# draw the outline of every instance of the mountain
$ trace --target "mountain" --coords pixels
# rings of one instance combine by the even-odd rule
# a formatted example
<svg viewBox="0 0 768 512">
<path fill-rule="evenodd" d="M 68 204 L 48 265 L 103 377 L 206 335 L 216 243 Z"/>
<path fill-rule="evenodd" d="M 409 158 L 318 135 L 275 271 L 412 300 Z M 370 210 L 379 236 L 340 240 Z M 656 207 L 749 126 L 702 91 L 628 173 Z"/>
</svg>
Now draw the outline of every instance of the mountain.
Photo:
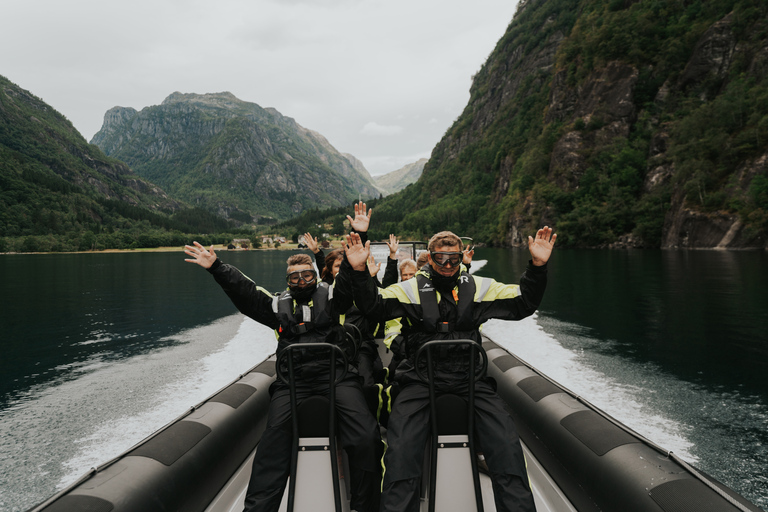
<svg viewBox="0 0 768 512">
<path fill-rule="evenodd" d="M 486 62 L 473 78 L 467 107 L 436 146 L 418 182 L 378 203 L 374 239 L 390 233 L 425 237 L 446 228 L 493 245 L 519 246 L 544 223 L 556 227 L 559 245 L 598 247 L 766 247 L 768 228 L 768 3 L 760 0 L 656 0 L 648 3 L 631 0 L 528 0 L 520 3 L 514 18 Z"/>
<path fill-rule="evenodd" d="M 416 182 L 421 175 L 425 165 L 428 160 L 425 158 L 405 166 L 400 169 L 375 177 L 376 186 L 387 194 L 391 194 L 400 191 L 408 185 Z"/>
<path fill-rule="evenodd" d="M 137 111 L 131 108 L 115 107 L 105 114 L 103 127 L 91 140 L 108 155 L 128 163 L 137 174 L 161 186 L 174 197 L 226 217 L 242 220 L 262 217 L 284 219 L 310 208 L 344 206 L 360 196 L 364 198 L 378 197 L 379 193 L 363 165 L 342 155 L 320 134 L 305 128 L 276 110 L 240 100 L 228 92 L 209 94 L 183 94 L 176 91 L 160 104 Z"/>
<path fill-rule="evenodd" d="M 211 221 L 220 228 L 230 227 L 223 219 L 214 220 L 210 214 L 195 211 L 171 198 L 159 187 L 139 177 L 124 163 L 105 156 L 99 148 L 88 143 L 65 117 L 28 91 L 0 76 L 0 251 L 47 251 L 82 250 L 98 247 L 146 246 L 154 243 L 147 234 L 151 231 L 185 230 L 190 232 L 205 225 L 206 231 L 212 232 L 215 228 Z M 137 240 L 140 235 L 145 237 L 143 241 Z"/>
</svg>

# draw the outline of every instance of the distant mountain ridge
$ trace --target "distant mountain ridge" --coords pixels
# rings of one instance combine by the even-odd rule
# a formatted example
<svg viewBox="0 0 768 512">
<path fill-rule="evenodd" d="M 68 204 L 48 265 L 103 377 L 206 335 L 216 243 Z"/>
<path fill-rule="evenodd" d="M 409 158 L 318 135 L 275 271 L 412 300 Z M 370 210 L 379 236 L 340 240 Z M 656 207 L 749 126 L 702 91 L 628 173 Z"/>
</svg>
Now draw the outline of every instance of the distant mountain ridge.
<svg viewBox="0 0 768 512">
<path fill-rule="evenodd" d="M 374 177 L 375 182 L 377 187 L 383 191 L 387 195 L 395 193 L 403 189 L 407 186 L 416 182 L 421 175 L 428 159 L 424 158 L 407 165 L 397 170 L 381 175 Z"/>
<path fill-rule="evenodd" d="M 365 199 L 378 197 L 380 193 L 362 164 L 341 154 L 319 133 L 305 128 L 276 110 L 241 100 L 228 92 L 205 94 L 185 94 L 175 91 L 159 105 L 146 107 L 140 111 L 131 108 L 115 107 L 106 113 L 103 126 L 91 141 L 109 155 L 128 163 L 137 174 L 161 186 L 175 197 L 228 218 L 243 220 L 262 217 L 287 218 L 307 209 L 342 206 L 360 197 Z"/>
</svg>

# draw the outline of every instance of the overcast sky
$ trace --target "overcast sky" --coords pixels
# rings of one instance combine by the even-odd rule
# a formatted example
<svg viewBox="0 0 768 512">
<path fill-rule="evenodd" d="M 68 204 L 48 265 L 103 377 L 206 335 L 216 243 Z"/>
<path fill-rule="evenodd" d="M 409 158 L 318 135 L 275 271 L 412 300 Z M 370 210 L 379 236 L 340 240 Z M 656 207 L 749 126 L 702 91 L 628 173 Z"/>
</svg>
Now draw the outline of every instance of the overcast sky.
<svg viewBox="0 0 768 512">
<path fill-rule="evenodd" d="M 108 0 L 1 0 L 0 74 L 36 95 L 67 117 L 88 141 L 100 129 L 105 111 L 115 106 L 141 108 L 159 104 L 172 92 L 199 93 L 230 91 L 240 99 L 275 109 L 325 136 L 336 149 L 359 158 L 373 175 L 389 172 L 429 155 L 432 149 L 467 104 L 472 75 L 480 69 L 513 18 L 516 0 L 163 0 L 112 1 Z"/>
</svg>

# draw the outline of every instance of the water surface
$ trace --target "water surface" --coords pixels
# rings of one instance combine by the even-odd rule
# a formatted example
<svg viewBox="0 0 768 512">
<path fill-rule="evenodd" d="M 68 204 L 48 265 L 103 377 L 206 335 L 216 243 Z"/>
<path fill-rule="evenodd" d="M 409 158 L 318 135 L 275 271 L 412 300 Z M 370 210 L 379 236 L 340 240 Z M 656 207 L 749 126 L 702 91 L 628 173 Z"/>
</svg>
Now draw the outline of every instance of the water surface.
<svg viewBox="0 0 768 512">
<path fill-rule="evenodd" d="M 240 316 L 206 270 L 183 261 L 184 254 L 164 253 L 21 255 L 0 255 L 0 331 L 3 353 L 0 363 L 0 511 L 25 510 L 100 463 L 118 455 L 261 361 L 276 345 L 271 331 Z M 675 452 L 767 509 L 768 483 L 764 470 L 768 456 L 768 261 L 764 252 L 675 251 L 596 251 L 556 250 L 549 266 L 549 285 L 540 310 L 534 317 L 515 323 L 490 321 L 484 331 L 535 366 L 655 442 Z M 291 251 L 256 251 L 220 254 L 265 288 L 276 292 L 284 287 L 285 260 Z M 478 274 L 516 283 L 530 256 L 525 250 L 477 249 Z"/>
</svg>

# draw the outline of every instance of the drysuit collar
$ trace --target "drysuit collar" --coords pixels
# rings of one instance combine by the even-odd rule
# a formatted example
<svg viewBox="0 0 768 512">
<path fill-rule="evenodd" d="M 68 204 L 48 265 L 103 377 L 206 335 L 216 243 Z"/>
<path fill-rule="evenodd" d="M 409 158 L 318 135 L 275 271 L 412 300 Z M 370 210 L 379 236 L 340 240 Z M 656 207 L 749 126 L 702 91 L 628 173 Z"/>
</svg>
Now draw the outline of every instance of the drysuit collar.
<svg viewBox="0 0 768 512">
<path fill-rule="evenodd" d="M 290 293 L 294 300 L 300 301 L 304 301 L 310 299 L 314 293 L 317 287 L 317 282 L 309 286 L 303 287 L 289 287 Z"/>
</svg>

